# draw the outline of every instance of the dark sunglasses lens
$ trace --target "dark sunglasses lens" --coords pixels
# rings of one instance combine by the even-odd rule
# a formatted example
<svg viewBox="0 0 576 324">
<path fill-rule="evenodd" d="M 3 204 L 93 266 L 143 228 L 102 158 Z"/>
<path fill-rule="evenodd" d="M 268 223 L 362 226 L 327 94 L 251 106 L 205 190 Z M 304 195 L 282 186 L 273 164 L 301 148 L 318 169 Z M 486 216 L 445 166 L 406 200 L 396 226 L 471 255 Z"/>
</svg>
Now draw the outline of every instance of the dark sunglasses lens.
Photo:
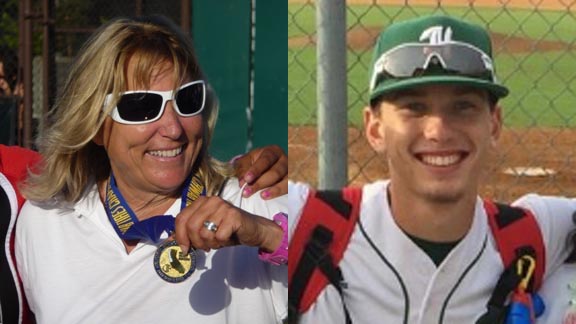
<svg viewBox="0 0 576 324">
<path fill-rule="evenodd" d="M 182 88 L 179 90 L 176 96 L 176 102 L 181 114 L 189 115 L 191 114 L 198 113 L 202 109 L 204 102 L 204 98 L 205 92 L 203 83 L 195 83 Z"/>
<path fill-rule="evenodd" d="M 402 48 L 390 53 L 386 58 L 384 62 L 384 71 L 388 73 L 390 76 L 397 77 L 410 77 L 414 75 L 415 71 L 422 68 L 427 57 L 422 53 L 422 49 L 411 47 L 409 48 Z"/>
<path fill-rule="evenodd" d="M 124 120 L 132 122 L 137 122 L 151 120 L 158 116 L 162 107 L 163 98 L 158 94 L 144 93 L 131 93 L 122 95 L 117 105 L 119 115 Z"/>
<path fill-rule="evenodd" d="M 404 47 L 390 53 L 388 58 L 384 61 L 384 71 L 394 77 L 411 77 L 422 71 L 425 67 L 425 63 L 439 65 L 448 72 L 475 77 L 480 77 L 484 78 L 487 74 L 491 78 L 492 72 L 485 62 L 481 53 L 468 47 L 457 45 L 424 45 L 420 46 L 416 46 Z"/>
<path fill-rule="evenodd" d="M 454 47 L 447 46 L 442 48 L 437 52 L 443 59 L 446 65 L 444 68 L 449 71 L 469 76 L 478 76 L 484 73 L 488 70 L 484 61 L 481 53 L 470 48 L 462 46 Z"/>
</svg>

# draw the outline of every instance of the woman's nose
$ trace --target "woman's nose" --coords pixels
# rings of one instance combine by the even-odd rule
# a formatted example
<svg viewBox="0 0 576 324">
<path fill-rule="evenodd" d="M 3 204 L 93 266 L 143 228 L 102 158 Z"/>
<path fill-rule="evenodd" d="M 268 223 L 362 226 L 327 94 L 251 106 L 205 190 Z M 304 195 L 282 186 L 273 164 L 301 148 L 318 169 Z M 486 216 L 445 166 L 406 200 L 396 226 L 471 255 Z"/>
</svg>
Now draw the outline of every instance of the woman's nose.
<svg viewBox="0 0 576 324">
<path fill-rule="evenodd" d="M 177 138 L 181 136 L 183 129 L 180 119 L 180 117 L 176 111 L 176 109 L 173 104 L 173 100 L 166 101 L 166 106 L 163 113 L 161 117 L 158 121 L 160 127 L 160 131 L 163 136 L 167 136 L 173 138 Z"/>
</svg>

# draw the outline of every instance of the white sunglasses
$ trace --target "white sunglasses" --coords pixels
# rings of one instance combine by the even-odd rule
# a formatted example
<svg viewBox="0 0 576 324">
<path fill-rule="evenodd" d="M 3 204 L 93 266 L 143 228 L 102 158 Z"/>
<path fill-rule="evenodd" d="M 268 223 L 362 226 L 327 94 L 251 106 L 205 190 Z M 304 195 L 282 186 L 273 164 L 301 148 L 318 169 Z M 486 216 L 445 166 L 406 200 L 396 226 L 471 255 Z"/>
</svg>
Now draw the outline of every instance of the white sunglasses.
<svg viewBox="0 0 576 324">
<path fill-rule="evenodd" d="M 133 125 L 151 123 L 161 118 L 168 101 L 172 100 L 174 108 L 178 115 L 185 117 L 189 117 L 197 115 L 204 109 L 206 98 L 206 88 L 204 80 L 197 80 L 183 85 L 175 91 L 159 91 L 139 90 L 122 92 L 116 106 L 111 110 L 110 115 L 113 120 L 119 123 Z M 103 110 L 113 100 L 113 94 L 108 94 L 105 99 Z"/>
</svg>

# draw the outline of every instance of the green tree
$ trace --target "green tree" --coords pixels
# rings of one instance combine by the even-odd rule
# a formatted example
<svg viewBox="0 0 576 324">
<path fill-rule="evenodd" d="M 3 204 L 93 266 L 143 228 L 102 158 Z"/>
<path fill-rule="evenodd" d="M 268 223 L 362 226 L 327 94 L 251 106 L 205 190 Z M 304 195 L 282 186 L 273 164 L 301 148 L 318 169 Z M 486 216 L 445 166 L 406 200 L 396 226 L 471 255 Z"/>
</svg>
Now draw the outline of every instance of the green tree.
<svg viewBox="0 0 576 324">
<path fill-rule="evenodd" d="M 18 0 L 6 0 L 0 2 L 0 46 L 14 50 L 17 50 L 18 46 Z"/>
</svg>

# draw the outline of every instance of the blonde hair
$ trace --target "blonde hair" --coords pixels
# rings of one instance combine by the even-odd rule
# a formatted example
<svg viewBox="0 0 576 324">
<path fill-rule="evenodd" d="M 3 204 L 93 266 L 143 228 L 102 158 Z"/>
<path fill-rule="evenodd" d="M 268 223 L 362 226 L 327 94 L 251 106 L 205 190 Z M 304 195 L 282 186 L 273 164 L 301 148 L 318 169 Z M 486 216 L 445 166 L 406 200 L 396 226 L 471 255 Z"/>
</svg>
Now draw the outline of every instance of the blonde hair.
<svg viewBox="0 0 576 324">
<path fill-rule="evenodd" d="M 37 170 L 31 173 L 22 189 L 27 199 L 42 201 L 55 198 L 69 202 L 75 202 L 79 200 L 89 184 L 102 181 L 109 177 L 111 171 L 108 156 L 103 147 L 96 144 L 92 141 L 105 121 L 107 115 L 102 110 L 107 93 L 117 94 L 127 90 L 126 67 L 129 60 L 134 55 L 138 57 L 133 77 L 135 81 L 144 86 L 149 86 L 152 68 L 162 62 L 169 62 L 173 65 L 176 88 L 186 76 L 195 80 L 203 77 L 197 62 L 191 41 L 175 25 L 165 18 L 157 16 L 130 19 L 118 19 L 105 24 L 85 43 L 72 67 L 62 92 L 55 105 L 51 118 L 54 122 L 38 140 L 38 148 L 44 159 Z M 214 98 L 209 97 L 203 113 L 203 145 L 191 172 L 198 172 L 204 181 L 209 195 L 216 194 L 227 176 L 231 175 L 231 169 L 228 165 L 210 157 L 207 148 L 210 142 L 218 114 L 218 107 Z M 106 107 L 109 112 L 116 103 L 117 98 Z"/>
</svg>

